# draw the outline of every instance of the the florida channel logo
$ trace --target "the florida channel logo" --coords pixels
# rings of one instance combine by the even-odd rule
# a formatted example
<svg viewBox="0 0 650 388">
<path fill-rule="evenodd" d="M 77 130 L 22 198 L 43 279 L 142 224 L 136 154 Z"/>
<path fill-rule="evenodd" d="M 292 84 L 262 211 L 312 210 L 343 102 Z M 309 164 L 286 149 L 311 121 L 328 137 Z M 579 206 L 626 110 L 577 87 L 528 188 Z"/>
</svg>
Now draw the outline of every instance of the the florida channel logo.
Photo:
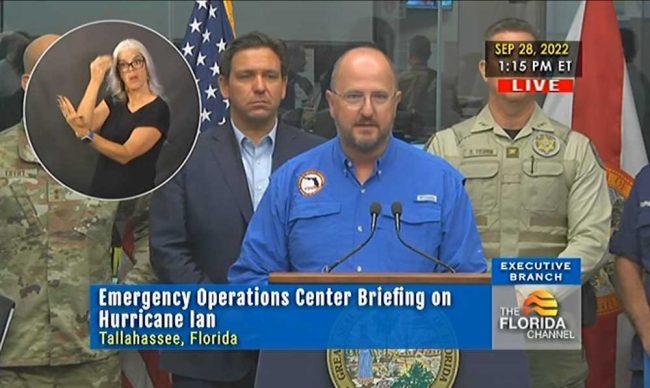
<svg viewBox="0 0 650 388">
<path fill-rule="evenodd" d="M 560 313 L 560 307 L 558 302 L 554 295 L 547 291 L 543 290 L 538 290 L 529 294 L 523 302 L 521 307 L 500 307 L 501 315 L 499 318 L 499 329 L 506 331 L 514 331 L 523 332 L 528 340 L 576 340 L 575 334 L 572 330 L 567 328 L 567 323 Z"/>
</svg>

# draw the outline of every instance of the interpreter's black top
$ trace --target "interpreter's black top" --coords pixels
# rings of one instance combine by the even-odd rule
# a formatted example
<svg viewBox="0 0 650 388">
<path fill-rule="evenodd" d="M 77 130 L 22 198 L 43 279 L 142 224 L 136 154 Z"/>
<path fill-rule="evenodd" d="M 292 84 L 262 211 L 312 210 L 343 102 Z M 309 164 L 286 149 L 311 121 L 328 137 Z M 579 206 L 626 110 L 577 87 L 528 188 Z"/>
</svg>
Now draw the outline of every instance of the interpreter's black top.
<svg viewBox="0 0 650 388">
<path fill-rule="evenodd" d="M 170 119 L 169 105 L 159 97 L 132 113 L 128 108 L 127 101 L 119 101 L 109 96 L 105 100 L 109 108 L 110 112 L 101 130 L 100 135 L 109 140 L 121 144 L 126 142 L 135 128 L 140 127 L 153 127 L 160 131 L 161 137 L 152 148 L 140 156 L 123 165 L 101 154 L 97 166 L 93 180 L 91 191 L 93 196 L 104 198 L 122 198 L 134 196 L 151 190 L 154 186 L 156 163 L 169 129 Z"/>
</svg>

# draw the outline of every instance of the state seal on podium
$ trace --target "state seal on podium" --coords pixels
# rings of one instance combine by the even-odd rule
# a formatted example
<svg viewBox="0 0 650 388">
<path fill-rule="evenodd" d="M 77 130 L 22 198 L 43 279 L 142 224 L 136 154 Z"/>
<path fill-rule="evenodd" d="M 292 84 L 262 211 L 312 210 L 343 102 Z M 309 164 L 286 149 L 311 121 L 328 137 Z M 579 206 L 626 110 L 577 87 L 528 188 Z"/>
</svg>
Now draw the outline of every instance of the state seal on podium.
<svg viewBox="0 0 650 388">
<path fill-rule="evenodd" d="M 327 357 L 328 371 L 333 385 L 337 388 L 379 388 L 402 387 L 451 388 L 457 376 L 460 360 L 459 350 L 417 349 L 354 349 L 340 350 L 328 350 Z"/>
</svg>

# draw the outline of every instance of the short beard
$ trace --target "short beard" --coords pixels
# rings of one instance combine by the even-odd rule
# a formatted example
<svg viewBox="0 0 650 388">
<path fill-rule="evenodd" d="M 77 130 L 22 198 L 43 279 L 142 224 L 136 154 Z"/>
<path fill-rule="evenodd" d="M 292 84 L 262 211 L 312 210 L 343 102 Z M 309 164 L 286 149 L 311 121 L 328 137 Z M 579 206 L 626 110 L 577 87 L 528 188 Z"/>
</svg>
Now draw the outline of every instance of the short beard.
<svg viewBox="0 0 650 388">
<path fill-rule="evenodd" d="M 379 131 L 378 137 L 374 140 L 358 141 L 354 138 L 353 131 L 344 132 L 339 130 L 338 132 L 341 138 L 342 143 L 347 147 L 354 150 L 364 154 L 371 153 L 378 149 L 386 143 L 390 135 L 389 131 L 383 132 Z"/>
</svg>

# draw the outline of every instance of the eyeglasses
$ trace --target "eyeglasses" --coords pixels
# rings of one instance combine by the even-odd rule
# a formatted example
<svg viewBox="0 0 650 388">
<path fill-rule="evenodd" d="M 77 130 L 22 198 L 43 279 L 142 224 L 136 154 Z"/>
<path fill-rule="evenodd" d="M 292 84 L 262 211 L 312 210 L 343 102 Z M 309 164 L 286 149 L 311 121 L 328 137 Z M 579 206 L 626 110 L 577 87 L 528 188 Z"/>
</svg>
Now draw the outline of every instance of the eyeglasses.
<svg viewBox="0 0 650 388">
<path fill-rule="evenodd" d="M 145 62 L 144 58 L 139 57 L 130 62 L 118 62 L 117 67 L 119 71 L 123 73 L 129 71 L 129 69 L 138 70 L 144 67 L 145 63 Z"/>
<path fill-rule="evenodd" d="M 333 90 L 331 90 L 332 93 L 339 97 L 343 99 L 346 104 L 352 107 L 361 107 L 365 101 L 366 94 L 356 91 L 351 91 L 341 94 L 340 94 Z M 386 104 L 395 96 L 396 92 L 391 93 L 383 92 L 371 92 L 370 95 L 370 100 L 373 106 L 382 106 Z"/>
</svg>

